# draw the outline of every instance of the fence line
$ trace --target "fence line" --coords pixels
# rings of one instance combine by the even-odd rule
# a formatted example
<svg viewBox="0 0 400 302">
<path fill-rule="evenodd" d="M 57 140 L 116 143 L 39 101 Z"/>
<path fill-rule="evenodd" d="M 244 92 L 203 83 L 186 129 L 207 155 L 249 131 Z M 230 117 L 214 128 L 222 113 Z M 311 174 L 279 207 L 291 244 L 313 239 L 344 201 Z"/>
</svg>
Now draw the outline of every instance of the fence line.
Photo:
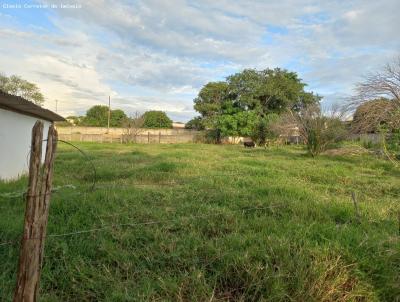
<svg viewBox="0 0 400 302">
<path fill-rule="evenodd" d="M 124 143 L 128 142 L 145 143 L 186 143 L 195 142 L 201 132 L 187 129 L 135 129 L 133 130 L 121 128 L 110 128 L 110 129 L 98 127 L 80 127 L 58 127 L 59 137 L 64 140 L 69 141 L 97 142 L 104 143 Z"/>
</svg>

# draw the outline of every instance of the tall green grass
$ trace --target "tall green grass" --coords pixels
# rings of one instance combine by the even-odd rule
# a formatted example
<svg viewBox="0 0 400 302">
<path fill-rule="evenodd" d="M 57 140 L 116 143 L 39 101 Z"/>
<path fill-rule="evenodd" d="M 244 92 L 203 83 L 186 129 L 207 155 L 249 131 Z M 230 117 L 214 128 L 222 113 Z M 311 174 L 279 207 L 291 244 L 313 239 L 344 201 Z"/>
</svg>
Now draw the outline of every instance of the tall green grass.
<svg viewBox="0 0 400 302">
<path fill-rule="evenodd" d="M 400 172 L 387 162 L 368 155 L 306 157 L 302 148 L 246 149 L 236 146 L 194 145 L 121 145 L 80 143 L 80 147 L 88 153 L 97 170 L 96 191 L 89 190 L 94 176 L 89 161 L 69 146 L 59 145 L 54 184 L 59 190 L 52 195 L 48 234 L 59 234 L 104 227 L 98 231 L 47 239 L 40 295 L 42 301 L 400 301 L 400 247 L 397 218 L 400 192 Z M 18 181 L 0 184 L 0 242 L 13 240 L 21 235 L 25 202 L 20 197 L 8 197 L 3 193 L 23 191 L 26 187 L 26 177 Z M 19 243 L 0 246 L 0 301 L 11 301 L 15 280 Z M 352 190 L 359 200 L 361 222 L 357 221 L 351 199 Z"/>
</svg>

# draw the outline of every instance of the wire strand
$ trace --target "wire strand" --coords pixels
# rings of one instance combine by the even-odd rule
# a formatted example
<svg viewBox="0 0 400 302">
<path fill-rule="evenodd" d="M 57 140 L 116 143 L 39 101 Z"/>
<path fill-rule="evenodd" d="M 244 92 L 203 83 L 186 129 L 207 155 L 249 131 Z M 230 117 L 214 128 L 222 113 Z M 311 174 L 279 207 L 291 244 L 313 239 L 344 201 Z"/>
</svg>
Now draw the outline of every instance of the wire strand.
<svg viewBox="0 0 400 302">
<path fill-rule="evenodd" d="M 189 220 L 193 219 L 213 217 L 222 215 L 225 213 L 213 213 L 209 214 L 186 216 L 175 219 L 154 220 L 150 221 L 133 223 L 111 224 L 95 228 L 80 230 L 72 232 L 63 233 L 55 234 L 50 234 L 44 237 L 36 238 L 22 238 L 22 240 L 40 240 L 48 238 L 53 238 L 71 236 L 102 231 L 119 227 L 130 227 L 151 225 L 162 224 L 174 222 L 178 223 L 185 219 Z M 270 209 L 275 208 L 286 206 L 286 204 L 277 204 L 264 207 L 254 207 L 232 210 L 229 211 L 233 212 L 244 212 Z M 8 241 L 0 243 L 0 246 L 6 245 L 10 245 L 19 241 L 17 240 Z"/>
</svg>

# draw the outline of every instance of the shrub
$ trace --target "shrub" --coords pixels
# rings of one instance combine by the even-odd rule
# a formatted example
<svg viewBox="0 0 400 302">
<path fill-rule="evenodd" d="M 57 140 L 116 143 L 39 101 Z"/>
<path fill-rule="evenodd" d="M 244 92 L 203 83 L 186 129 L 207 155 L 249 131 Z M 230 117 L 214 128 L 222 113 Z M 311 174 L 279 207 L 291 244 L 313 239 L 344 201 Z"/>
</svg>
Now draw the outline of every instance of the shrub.
<svg viewBox="0 0 400 302">
<path fill-rule="evenodd" d="M 196 117 L 192 119 L 185 124 L 185 127 L 186 129 L 199 130 L 197 131 L 206 129 L 205 128 L 203 121 L 201 117 Z"/>
<path fill-rule="evenodd" d="M 388 141 L 388 149 L 395 151 L 399 151 L 400 153 L 400 129 L 398 129 L 395 131 L 389 136 Z"/>
<path fill-rule="evenodd" d="M 251 136 L 253 141 L 260 145 L 264 145 L 268 139 L 277 137 L 276 133 L 273 130 L 273 124 L 278 120 L 279 116 L 274 113 L 270 113 L 272 114 L 268 114 L 264 117 L 260 117 L 253 127 L 252 135 Z"/>
<path fill-rule="evenodd" d="M 318 106 L 312 106 L 305 108 L 298 113 L 291 113 L 291 114 L 299 129 L 300 135 L 306 143 L 308 152 L 314 157 L 318 155 L 329 148 L 332 144 L 337 143 L 345 139 L 347 135 L 347 131 L 344 124 L 339 115 L 334 112 L 329 116 L 323 115 L 323 114 Z"/>
<path fill-rule="evenodd" d="M 212 130 L 207 130 L 205 134 L 205 142 L 211 144 L 221 144 L 222 140 L 221 130 L 219 129 L 210 129 Z"/>
<path fill-rule="evenodd" d="M 172 128 L 172 120 L 167 116 L 165 112 L 159 111 L 148 111 L 144 113 L 143 117 L 144 121 L 143 126 L 145 128 Z"/>
</svg>

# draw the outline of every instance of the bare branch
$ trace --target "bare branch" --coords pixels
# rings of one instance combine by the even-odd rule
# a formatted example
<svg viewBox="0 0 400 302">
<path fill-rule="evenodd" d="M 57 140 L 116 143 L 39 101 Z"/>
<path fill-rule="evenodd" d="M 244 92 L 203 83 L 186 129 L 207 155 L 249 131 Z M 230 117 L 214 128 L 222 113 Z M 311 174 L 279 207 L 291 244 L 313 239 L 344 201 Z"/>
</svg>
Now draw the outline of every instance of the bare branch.
<svg viewBox="0 0 400 302">
<path fill-rule="evenodd" d="M 400 56 L 385 66 L 381 70 L 367 76 L 363 82 L 357 84 L 356 89 L 356 93 L 349 101 L 346 105 L 346 109 L 350 112 L 354 112 L 354 116 L 352 126 L 352 132 L 357 133 L 361 133 L 376 132 L 382 126 L 386 127 L 389 131 L 399 128 L 400 121 L 399 117 L 400 113 Z"/>
<path fill-rule="evenodd" d="M 139 136 L 143 131 L 144 119 L 143 115 L 138 112 L 135 112 L 124 124 L 124 129 L 125 127 L 124 134 L 125 140 L 129 142 L 137 142 L 137 136 Z"/>
</svg>

